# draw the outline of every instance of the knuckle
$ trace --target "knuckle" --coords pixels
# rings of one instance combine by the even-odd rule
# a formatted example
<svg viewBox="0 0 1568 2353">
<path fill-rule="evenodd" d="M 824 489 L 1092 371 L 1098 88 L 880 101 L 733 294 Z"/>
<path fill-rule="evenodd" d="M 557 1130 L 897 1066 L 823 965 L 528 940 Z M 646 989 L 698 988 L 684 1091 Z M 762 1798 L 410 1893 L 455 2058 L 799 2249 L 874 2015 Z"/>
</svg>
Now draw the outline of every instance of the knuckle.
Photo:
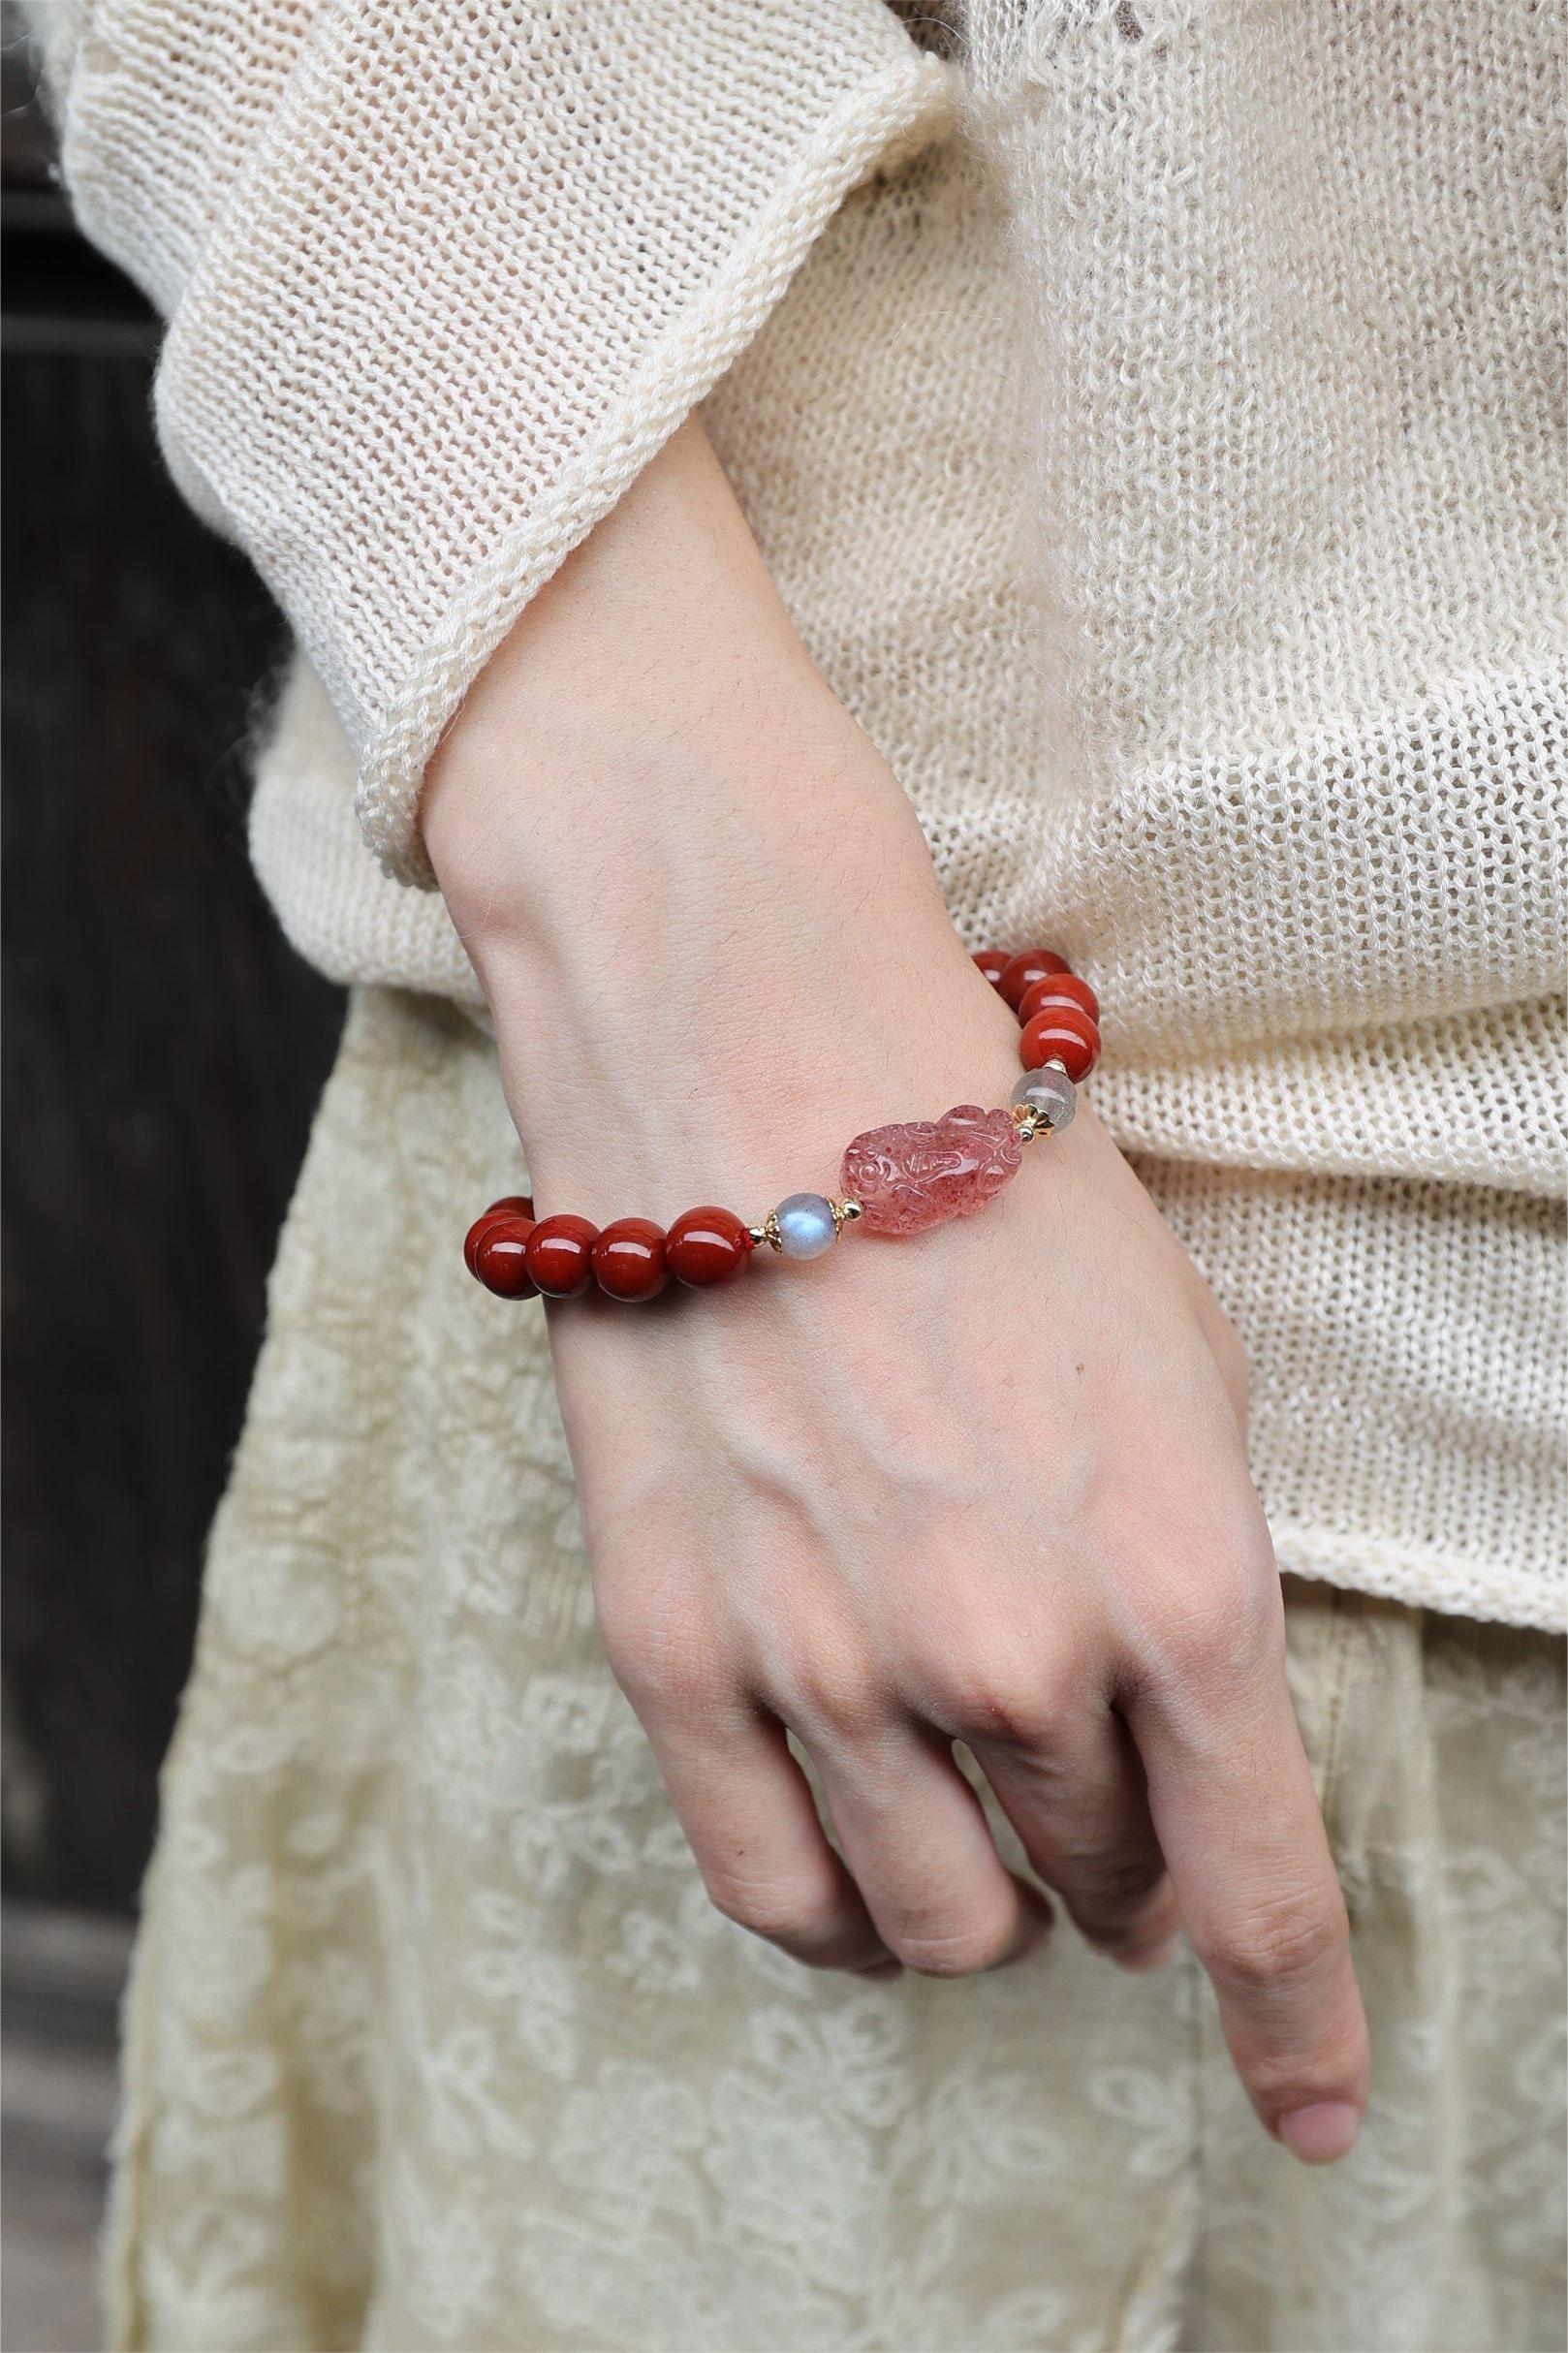
<svg viewBox="0 0 1568 2353">
<path fill-rule="evenodd" d="M 1228 1672 L 1236 1657 L 1236 1632 L 1234 1620 L 1221 1603 L 1208 1601 L 1167 1604 L 1151 1631 L 1151 1642 L 1159 1666 L 1167 1677 L 1186 1684 L 1216 1681 Z"/>
<path fill-rule="evenodd" d="M 1211 1975 L 1240 1995 L 1286 1997 L 1316 1977 L 1338 1957 L 1345 1933 L 1341 1909 L 1301 1895 L 1278 1899 L 1226 1924 L 1206 1940 L 1202 1956 Z"/>
<path fill-rule="evenodd" d="M 970 1680 L 960 1698 L 956 1712 L 965 1735 L 972 1744 L 1034 1749 L 1046 1744 L 1056 1715 L 1041 1686 L 1020 1676 L 1008 1679 L 994 1676 Z"/>
<path fill-rule="evenodd" d="M 831 1910 L 822 1891 L 801 1880 L 751 1878 L 714 1867 L 704 1873 L 706 1889 L 716 1910 L 735 1925 L 768 1941 L 804 1949 L 825 1941 L 831 1931 Z"/>
<path fill-rule="evenodd" d="M 598 1612 L 599 1638 L 613 1676 L 640 1716 L 662 1715 L 705 1718 L 732 1704 L 734 1680 L 723 1669 L 710 1630 L 694 1613 L 654 1612 L 640 1604 L 622 1599 L 610 1606 L 601 1601 Z"/>
<path fill-rule="evenodd" d="M 938 1666 L 934 1679 L 943 1693 L 944 1713 L 971 1743 L 1032 1749 L 1045 1748 L 1070 1710 L 1082 1705 L 1083 1672 L 1079 1663 L 1059 1643 L 1049 1651 L 1021 1638 L 1017 1643 L 974 1647 Z"/>
<path fill-rule="evenodd" d="M 983 1973 L 996 1967 L 1011 1952 L 1014 1940 L 1013 1923 L 1003 1917 L 993 1921 L 975 1920 L 954 1929 L 943 1929 L 934 1925 L 909 1928 L 887 1938 L 891 1949 L 905 1965 L 920 1974 L 941 1978 L 956 1978 Z"/>
<path fill-rule="evenodd" d="M 1198 1584 L 1172 1579 L 1165 1589 L 1148 1630 L 1148 1644 L 1159 1671 L 1168 1678 L 1186 1683 L 1222 1684 L 1238 1675 L 1252 1675 L 1270 1654 L 1276 1638 L 1282 1641 L 1283 1620 L 1278 1582 L 1271 1568 L 1266 1576 L 1249 1567 L 1207 1577 Z"/>
<path fill-rule="evenodd" d="M 814 1655 L 798 1662 L 788 1677 L 781 1711 L 794 1730 L 825 1737 L 836 1746 L 852 1746 L 863 1742 L 884 1723 L 887 1713 L 887 1698 L 868 1665 L 851 1656 Z"/>
</svg>

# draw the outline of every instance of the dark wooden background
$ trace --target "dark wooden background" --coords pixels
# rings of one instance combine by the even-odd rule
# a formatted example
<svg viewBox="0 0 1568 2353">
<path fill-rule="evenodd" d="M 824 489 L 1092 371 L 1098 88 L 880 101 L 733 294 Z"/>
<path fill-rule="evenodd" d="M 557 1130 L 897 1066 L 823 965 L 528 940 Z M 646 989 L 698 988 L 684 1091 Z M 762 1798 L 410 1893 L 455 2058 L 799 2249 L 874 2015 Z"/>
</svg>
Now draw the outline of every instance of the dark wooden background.
<svg viewBox="0 0 1568 2353">
<path fill-rule="evenodd" d="M 154 329 L 138 297 L 76 236 L 49 175 L 47 132 L 28 93 L 26 52 L 5 24 L 3 243 L 4 951 L 3 1181 L 5 1879 L 9 1891 L 56 1902 L 117 1909 L 132 1900 L 150 1844 L 157 1771 L 190 1656 L 203 1541 L 236 1435 L 262 1325 L 266 1271 L 340 1023 L 341 997 L 288 951 L 251 878 L 243 840 L 247 730 L 284 642 L 278 618 L 247 566 L 190 518 L 161 470 L 148 411 Z"/>
</svg>

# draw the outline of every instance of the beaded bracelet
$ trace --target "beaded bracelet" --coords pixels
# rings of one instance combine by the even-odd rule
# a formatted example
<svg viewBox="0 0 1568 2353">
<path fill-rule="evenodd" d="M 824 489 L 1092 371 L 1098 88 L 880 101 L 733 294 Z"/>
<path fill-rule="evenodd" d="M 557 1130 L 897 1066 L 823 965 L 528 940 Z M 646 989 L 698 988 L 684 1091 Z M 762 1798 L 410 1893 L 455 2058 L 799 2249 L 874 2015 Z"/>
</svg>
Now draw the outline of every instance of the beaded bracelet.
<svg viewBox="0 0 1568 2353">
<path fill-rule="evenodd" d="M 463 1248 L 468 1269 L 486 1288 L 501 1298 L 571 1298 L 591 1287 L 626 1303 L 651 1300 L 673 1275 L 686 1287 L 706 1288 L 737 1276 L 761 1247 L 801 1261 L 821 1256 L 852 1222 L 883 1234 L 905 1235 L 979 1210 L 1016 1175 L 1025 1142 L 1066 1127 L 1076 1109 L 1076 1088 L 1099 1059 L 1098 1003 L 1093 989 L 1051 951 L 983 952 L 972 960 L 1019 1017 L 1022 1077 L 1006 1110 L 958 1105 L 935 1121 L 896 1123 L 858 1135 L 843 1153 L 841 1198 L 802 1192 L 788 1196 L 757 1225 L 709 1205 L 684 1211 L 666 1232 L 648 1219 L 625 1216 L 598 1231 L 586 1218 L 567 1212 L 535 1219 L 531 1198 L 512 1195 L 494 1203 L 469 1229 Z"/>
</svg>

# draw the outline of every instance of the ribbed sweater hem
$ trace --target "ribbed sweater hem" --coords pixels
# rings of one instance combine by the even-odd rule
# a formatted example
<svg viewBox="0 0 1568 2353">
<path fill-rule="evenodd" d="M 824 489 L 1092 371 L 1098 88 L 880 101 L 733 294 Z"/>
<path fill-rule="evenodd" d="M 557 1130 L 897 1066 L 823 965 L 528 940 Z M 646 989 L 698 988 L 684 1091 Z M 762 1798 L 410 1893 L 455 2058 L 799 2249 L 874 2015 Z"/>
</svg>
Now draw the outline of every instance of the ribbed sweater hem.
<svg viewBox="0 0 1568 2353">
<path fill-rule="evenodd" d="M 1275 1521 L 1270 1527 L 1280 1572 L 1449 1616 L 1559 1634 L 1568 1631 L 1568 1588 L 1560 1575 L 1550 1584 L 1489 1563 L 1486 1584 L 1479 1589 L 1473 1561 L 1446 1554 L 1434 1547 L 1349 1539 L 1320 1528 Z"/>
<path fill-rule="evenodd" d="M 418 829 L 417 810 L 423 770 L 471 684 L 529 602 L 620 497 L 762 328 L 817 237 L 850 192 L 894 154 L 935 135 L 952 120 L 956 101 L 952 69 L 912 51 L 910 63 L 866 83 L 828 120 L 759 224 L 652 353 L 594 439 L 453 602 L 361 761 L 355 807 L 365 838 L 385 871 L 399 881 L 432 889 L 435 879 Z"/>
</svg>

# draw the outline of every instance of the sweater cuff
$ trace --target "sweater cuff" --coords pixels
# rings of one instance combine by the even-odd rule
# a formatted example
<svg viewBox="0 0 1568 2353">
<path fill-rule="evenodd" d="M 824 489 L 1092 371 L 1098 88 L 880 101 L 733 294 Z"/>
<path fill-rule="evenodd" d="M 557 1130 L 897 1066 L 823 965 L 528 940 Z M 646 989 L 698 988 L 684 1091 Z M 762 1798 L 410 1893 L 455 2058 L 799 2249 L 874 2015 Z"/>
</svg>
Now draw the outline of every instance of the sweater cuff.
<svg viewBox="0 0 1568 2353">
<path fill-rule="evenodd" d="M 945 125 L 953 108 L 951 72 L 918 50 L 881 0 L 840 0 L 826 36 L 822 12 L 748 0 L 644 0 L 639 9 L 454 11 L 406 1 L 393 17 L 372 5 L 341 14 L 309 44 L 265 141 L 247 165 L 176 309 L 159 371 L 156 410 L 168 461 L 197 510 L 247 550 L 278 599 L 329 692 L 355 753 L 361 829 L 388 874 L 420 885 L 433 881 L 416 821 L 423 770 L 470 684 L 525 606 L 756 334 L 817 235 L 853 186 Z"/>
</svg>

